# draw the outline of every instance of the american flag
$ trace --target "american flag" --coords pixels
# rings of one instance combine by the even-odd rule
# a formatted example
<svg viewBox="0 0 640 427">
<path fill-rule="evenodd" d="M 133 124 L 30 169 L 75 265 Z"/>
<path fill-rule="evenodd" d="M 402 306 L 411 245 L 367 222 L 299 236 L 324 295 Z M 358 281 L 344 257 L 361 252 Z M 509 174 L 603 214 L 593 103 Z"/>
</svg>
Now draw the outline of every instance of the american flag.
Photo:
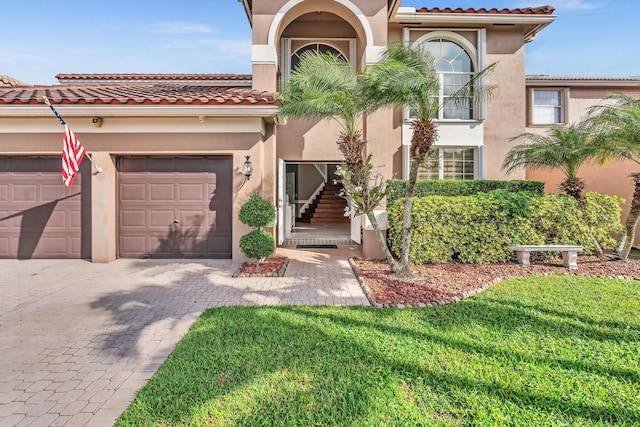
<svg viewBox="0 0 640 427">
<path fill-rule="evenodd" d="M 75 136 L 68 125 L 64 124 L 63 150 L 62 157 L 62 177 L 64 182 L 67 187 L 71 188 L 79 170 L 80 165 L 85 155 L 85 150 L 81 143 Z"/>
</svg>

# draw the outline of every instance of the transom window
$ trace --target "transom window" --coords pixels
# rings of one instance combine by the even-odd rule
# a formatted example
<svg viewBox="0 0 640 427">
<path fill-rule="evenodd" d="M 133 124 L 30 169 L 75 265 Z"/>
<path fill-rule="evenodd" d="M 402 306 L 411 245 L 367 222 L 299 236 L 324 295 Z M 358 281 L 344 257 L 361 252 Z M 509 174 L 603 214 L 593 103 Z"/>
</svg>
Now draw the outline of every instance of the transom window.
<svg viewBox="0 0 640 427">
<path fill-rule="evenodd" d="M 468 84 L 473 75 L 473 63 L 469 54 L 461 46 L 454 42 L 446 39 L 439 38 L 425 42 L 423 46 L 427 50 L 434 56 L 435 62 L 435 67 L 438 74 L 440 90 L 436 100 L 441 107 L 438 116 L 438 120 L 474 120 L 474 107 L 471 99 L 460 101 L 455 103 L 450 99 L 452 95 Z M 415 118 L 415 112 L 409 111 L 409 118 Z"/>
<path fill-rule="evenodd" d="M 314 43 L 303 47 L 294 52 L 291 56 L 291 71 L 296 70 L 299 65 L 301 59 L 303 55 L 307 52 L 317 52 L 325 54 L 330 53 L 343 59 L 346 61 L 346 57 L 339 51 L 335 48 L 329 45 L 322 43 Z"/>
<path fill-rule="evenodd" d="M 424 165 L 419 170 L 418 175 L 418 179 L 435 180 L 470 180 L 475 179 L 476 163 L 476 149 L 465 147 L 439 147 L 432 149 Z"/>
<path fill-rule="evenodd" d="M 533 97 L 531 120 L 531 124 L 538 125 L 560 124 L 564 123 L 564 113 L 563 90 L 534 89 L 532 99 Z"/>
</svg>

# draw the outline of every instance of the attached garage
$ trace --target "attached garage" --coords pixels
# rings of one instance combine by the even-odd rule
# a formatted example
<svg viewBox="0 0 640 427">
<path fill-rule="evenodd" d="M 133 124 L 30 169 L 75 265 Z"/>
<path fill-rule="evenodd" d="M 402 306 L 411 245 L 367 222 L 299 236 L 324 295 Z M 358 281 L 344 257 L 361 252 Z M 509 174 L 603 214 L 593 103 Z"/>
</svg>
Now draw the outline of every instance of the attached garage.
<svg viewBox="0 0 640 427">
<path fill-rule="evenodd" d="M 63 184 L 61 174 L 61 158 L 57 157 L 0 157 L 0 258 L 21 259 L 44 258 L 91 258 L 91 193 L 90 162 L 83 162 L 81 172 L 70 189 Z"/>
<path fill-rule="evenodd" d="M 117 159 L 118 225 L 118 258 L 232 258 L 232 233 L 233 165 L 231 157 L 121 157 Z"/>
</svg>

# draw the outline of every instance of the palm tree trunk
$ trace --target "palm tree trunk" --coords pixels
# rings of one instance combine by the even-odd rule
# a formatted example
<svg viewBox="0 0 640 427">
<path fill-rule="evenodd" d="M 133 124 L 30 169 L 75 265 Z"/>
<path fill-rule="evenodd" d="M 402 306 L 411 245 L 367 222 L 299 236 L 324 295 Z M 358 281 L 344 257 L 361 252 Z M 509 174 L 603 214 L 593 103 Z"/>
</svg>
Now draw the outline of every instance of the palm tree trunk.
<svg viewBox="0 0 640 427">
<path fill-rule="evenodd" d="M 396 273 L 397 276 L 405 278 L 412 277 L 412 273 L 410 269 L 409 256 L 411 244 L 411 229 L 412 225 L 411 216 L 413 197 L 417 180 L 419 165 L 419 159 L 413 158 L 411 162 L 409 178 L 405 197 L 403 215 L 402 242 L 400 267 Z"/>
<path fill-rule="evenodd" d="M 366 214 L 373 227 L 379 244 L 384 253 L 390 268 L 391 274 L 396 274 L 400 270 L 401 266 L 394 258 L 389 249 L 387 245 L 386 239 L 381 230 L 377 219 L 374 214 L 373 210 L 368 210 Z"/>
<path fill-rule="evenodd" d="M 411 244 L 411 225 L 412 227 L 411 215 L 412 205 L 414 192 L 417 180 L 419 167 L 423 162 L 437 138 L 437 131 L 434 124 L 431 120 L 415 120 L 413 123 L 413 133 L 411 143 L 411 164 L 405 199 L 403 215 L 401 266 L 396 276 L 407 278 L 412 277 L 412 273 L 410 269 L 409 255 Z"/>
<path fill-rule="evenodd" d="M 620 238 L 619 251 L 620 260 L 626 261 L 627 260 L 634 241 L 636 226 L 640 217 L 640 173 L 634 173 L 629 176 L 634 180 L 635 186 L 630 211 L 625 222 L 625 231 Z"/>
</svg>

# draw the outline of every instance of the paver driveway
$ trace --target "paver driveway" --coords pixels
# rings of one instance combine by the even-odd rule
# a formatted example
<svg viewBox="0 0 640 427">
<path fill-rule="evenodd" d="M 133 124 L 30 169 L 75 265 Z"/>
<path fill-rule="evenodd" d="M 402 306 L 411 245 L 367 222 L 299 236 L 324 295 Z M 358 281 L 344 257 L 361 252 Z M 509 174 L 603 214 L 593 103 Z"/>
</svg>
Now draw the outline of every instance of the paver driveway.
<svg viewBox="0 0 640 427">
<path fill-rule="evenodd" d="M 94 264 L 78 260 L 0 260 L 0 426 L 112 425 L 141 388 L 167 357 L 195 319 L 205 308 L 226 305 L 316 304 L 369 305 L 349 267 L 347 258 L 358 255 L 358 248 L 346 247 L 337 250 L 300 251 L 279 249 L 279 253 L 291 257 L 285 278 L 230 278 L 237 267 L 228 261 L 206 260 L 118 260 L 109 264 Z"/>
</svg>

